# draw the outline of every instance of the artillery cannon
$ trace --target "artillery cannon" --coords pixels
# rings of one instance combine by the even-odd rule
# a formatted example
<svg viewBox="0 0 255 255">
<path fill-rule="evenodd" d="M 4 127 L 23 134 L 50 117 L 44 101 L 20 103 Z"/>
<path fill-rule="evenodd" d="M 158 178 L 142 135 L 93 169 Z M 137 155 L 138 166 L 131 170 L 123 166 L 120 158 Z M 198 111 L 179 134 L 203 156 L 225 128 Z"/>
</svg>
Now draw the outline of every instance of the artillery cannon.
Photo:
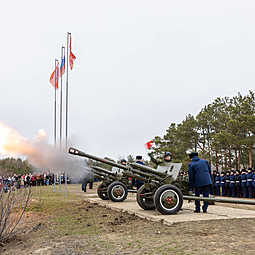
<svg viewBox="0 0 255 255">
<path fill-rule="evenodd" d="M 175 214 L 181 209 L 183 202 L 183 196 L 181 191 L 177 186 L 173 185 L 180 170 L 182 164 L 174 164 L 173 162 L 168 171 L 164 172 L 159 172 L 152 168 L 138 164 L 132 163 L 126 166 L 82 152 L 74 148 L 69 148 L 69 153 L 75 155 L 85 157 L 123 170 L 121 176 L 107 170 L 97 167 L 92 167 L 94 172 L 99 179 L 103 181 L 99 186 L 98 194 L 101 199 L 105 199 L 110 198 L 113 202 L 123 201 L 126 199 L 128 192 L 127 186 L 125 182 L 131 177 L 144 182 L 144 185 L 139 188 L 137 192 L 137 201 L 139 206 L 145 210 L 151 210 L 156 209 L 163 214 Z"/>
<path fill-rule="evenodd" d="M 110 199 L 114 202 L 122 202 L 127 198 L 128 192 L 135 193 L 133 192 L 137 192 L 133 189 L 132 180 L 130 180 L 131 176 L 124 175 L 123 172 L 118 174 L 118 171 L 113 172 L 97 166 L 92 166 L 93 175 L 103 182 L 98 186 L 97 193 L 102 200 L 106 200 Z M 128 170 L 129 167 L 114 162 L 109 160 L 100 158 L 92 155 L 87 154 L 74 148 L 70 148 L 68 153 L 87 158 L 103 163 L 104 163 L 113 167 L 117 170 L 117 169 Z"/>
<path fill-rule="evenodd" d="M 110 199 L 114 202 L 121 202 L 125 200 L 127 198 L 128 192 L 134 192 L 132 182 L 132 180 L 121 174 L 116 173 L 97 166 L 92 166 L 92 170 L 95 175 L 98 179 L 102 181 L 102 182 L 98 187 L 97 191 L 98 195 L 102 200 L 106 200 Z"/>
<path fill-rule="evenodd" d="M 93 171 L 95 177 L 99 179 L 99 180 L 103 182 L 98 186 L 97 191 L 98 196 L 103 200 L 108 200 L 109 198 L 107 192 L 107 187 L 117 179 L 117 176 L 113 173 L 109 171 L 102 168 L 96 167 L 92 167 L 92 171 Z"/>
<path fill-rule="evenodd" d="M 136 198 L 139 206 L 145 210 L 150 210 L 157 209 L 162 214 L 168 214 L 168 215 L 177 213 L 181 208 L 183 204 L 183 200 L 198 200 L 202 201 L 226 203 L 246 204 L 255 205 L 255 201 L 251 200 L 229 199 L 197 197 L 193 196 L 183 195 L 182 190 L 178 187 L 180 183 L 177 178 L 179 172 L 181 167 L 181 164 L 172 163 L 167 171 L 157 171 L 150 167 L 134 163 L 131 163 L 127 166 L 121 165 L 106 159 L 104 159 L 90 155 L 73 148 L 70 148 L 68 153 L 89 158 L 118 168 L 123 170 L 121 177 L 116 173 L 111 172 L 105 169 L 97 167 L 93 167 L 93 171 L 98 178 L 103 181 L 99 186 L 98 195 L 103 199 L 110 199 L 116 202 L 119 201 L 124 201 L 128 192 L 127 187 L 123 182 L 129 178 L 134 178 L 142 181 L 145 183 L 138 189 Z M 118 190 L 121 190 L 120 196 L 119 194 Z"/>
<path fill-rule="evenodd" d="M 178 182 L 176 180 L 180 170 L 182 164 L 171 163 L 168 169 L 164 172 L 160 172 L 150 167 L 135 163 L 131 163 L 130 165 L 133 169 L 137 169 L 140 171 L 140 175 L 145 177 L 144 185 L 139 188 L 137 192 L 137 202 L 142 209 L 147 210 L 151 210 L 156 209 L 162 214 L 174 214 L 178 212 L 181 208 L 183 203 L 183 197 L 182 192 L 178 186 Z"/>
</svg>

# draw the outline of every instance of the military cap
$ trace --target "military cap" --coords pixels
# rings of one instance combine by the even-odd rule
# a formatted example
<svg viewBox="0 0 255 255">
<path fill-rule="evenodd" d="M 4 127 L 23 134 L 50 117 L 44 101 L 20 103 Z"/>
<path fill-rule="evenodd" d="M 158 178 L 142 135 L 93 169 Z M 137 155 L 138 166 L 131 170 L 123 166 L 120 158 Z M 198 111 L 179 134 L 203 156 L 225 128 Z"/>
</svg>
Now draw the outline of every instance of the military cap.
<svg viewBox="0 0 255 255">
<path fill-rule="evenodd" d="M 191 159 L 196 156 L 198 156 L 198 152 L 193 152 L 189 153 L 190 160 Z"/>
</svg>

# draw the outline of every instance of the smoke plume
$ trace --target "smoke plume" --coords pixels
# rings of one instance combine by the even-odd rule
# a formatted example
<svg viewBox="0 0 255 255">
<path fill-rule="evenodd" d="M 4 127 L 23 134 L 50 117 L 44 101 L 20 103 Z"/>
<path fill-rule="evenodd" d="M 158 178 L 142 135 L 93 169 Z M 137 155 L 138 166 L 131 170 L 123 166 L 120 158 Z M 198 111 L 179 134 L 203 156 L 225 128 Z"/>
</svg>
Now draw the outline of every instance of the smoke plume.
<svg viewBox="0 0 255 255">
<path fill-rule="evenodd" d="M 34 139 L 28 139 L 19 134 L 15 129 L 10 128 L 4 124 L 0 123 L 0 155 L 6 157 L 6 156 L 13 157 L 25 157 L 37 170 L 43 172 L 52 172 L 57 173 L 66 172 L 71 178 L 73 182 L 79 182 L 86 177 L 89 171 L 90 171 L 86 161 L 77 157 L 75 157 L 65 152 L 63 152 L 48 143 L 48 138 L 47 134 L 44 130 L 40 129 Z"/>
</svg>

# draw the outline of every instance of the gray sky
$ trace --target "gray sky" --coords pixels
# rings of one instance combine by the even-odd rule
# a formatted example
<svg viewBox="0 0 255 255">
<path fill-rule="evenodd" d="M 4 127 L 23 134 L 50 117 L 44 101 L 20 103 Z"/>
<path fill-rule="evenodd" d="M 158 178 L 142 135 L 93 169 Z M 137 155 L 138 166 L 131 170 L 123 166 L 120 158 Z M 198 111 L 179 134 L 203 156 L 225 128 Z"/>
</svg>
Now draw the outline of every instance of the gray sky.
<svg viewBox="0 0 255 255">
<path fill-rule="evenodd" d="M 197 114 L 201 108 L 219 96 L 232 96 L 240 92 L 244 94 L 255 87 L 255 2 L 230 0 L 210 1 L 206 0 L 196 1 L 165 1 L 135 0 L 123 1 L 119 0 L 43 1 L 2 1 L 0 11 L 1 35 L 0 89 L 0 121 L 18 130 L 22 135 L 31 138 L 42 128 L 50 135 L 50 142 L 53 142 L 53 101 L 54 91 L 49 82 L 49 77 L 54 68 L 54 59 L 60 57 L 60 48 L 66 41 L 66 31 L 72 32 L 73 42 L 73 51 L 77 58 L 70 76 L 70 134 L 77 147 L 98 155 L 116 157 L 131 154 L 145 154 L 145 143 L 158 135 L 162 136 L 171 122 L 181 122 L 188 113 Z"/>
</svg>

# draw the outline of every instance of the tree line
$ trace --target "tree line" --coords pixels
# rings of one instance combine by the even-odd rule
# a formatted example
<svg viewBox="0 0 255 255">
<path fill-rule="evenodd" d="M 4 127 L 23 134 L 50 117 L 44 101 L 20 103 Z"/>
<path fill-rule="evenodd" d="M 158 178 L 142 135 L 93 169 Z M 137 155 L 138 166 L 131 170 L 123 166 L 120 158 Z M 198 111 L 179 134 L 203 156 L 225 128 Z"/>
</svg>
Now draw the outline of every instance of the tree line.
<svg viewBox="0 0 255 255">
<path fill-rule="evenodd" d="M 31 173 L 33 172 L 33 168 L 29 163 L 27 160 L 23 160 L 19 158 L 18 159 L 12 158 L 6 158 L 0 160 L 0 175 L 2 175 L 25 174 Z"/>
<path fill-rule="evenodd" d="M 187 167 L 188 160 L 185 152 L 189 149 L 194 151 L 198 151 L 201 156 L 206 159 L 218 170 L 240 169 L 244 167 L 253 167 L 254 161 L 255 129 L 255 96 L 253 91 L 249 91 L 248 95 L 243 96 L 239 93 L 233 97 L 218 97 L 211 103 L 203 107 L 195 117 L 189 113 L 181 123 L 171 123 L 163 137 L 157 136 L 154 139 L 154 145 L 152 149 L 154 156 L 159 157 L 166 151 L 172 152 L 174 159 L 184 162 L 184 167 Z"/>
</svg>

